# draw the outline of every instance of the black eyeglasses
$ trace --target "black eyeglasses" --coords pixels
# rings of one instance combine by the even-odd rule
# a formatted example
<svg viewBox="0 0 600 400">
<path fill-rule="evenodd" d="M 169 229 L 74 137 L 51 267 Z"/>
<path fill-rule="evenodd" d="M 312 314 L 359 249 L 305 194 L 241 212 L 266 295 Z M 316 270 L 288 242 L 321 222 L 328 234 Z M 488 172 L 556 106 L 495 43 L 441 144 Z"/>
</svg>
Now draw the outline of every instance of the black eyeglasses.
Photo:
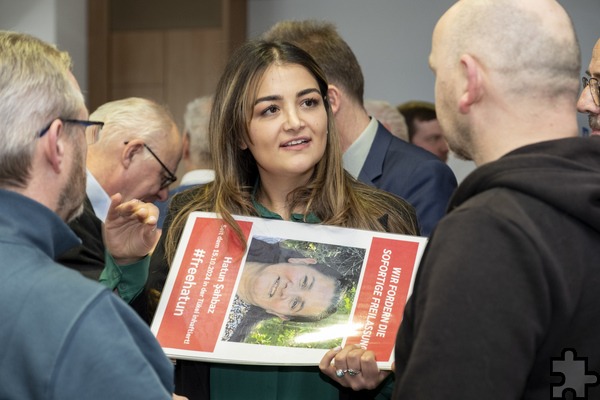
<svg viewBox="0 0 600 400">
<path fill-rule="evenodd" d="M 166 188 L 177 180 L 177 178 L 174 173 L 172 173 L 147 144 L 143 143 L 143 145 L 150 153 L 156 160 L 161 166 L 165 172 L 167 176 L 163 176 L 161 183 L 160 190 Z M 123 142 L 126 146 L 129 142 L 129 141 Z"/>
<path fill-rule="evenodd" d="M 85 130 L 86 139 L 88 144 L 92 144 L 96 143 L 99 138 L 100 132 L 103 126 L 104 126 L 104 122 L 86 120 L 70 119 L 56 118 L 65 123 L 71 123 L 78 124 L 84 126 Z M 51 126 L 54 120 L 45 127 L 38 133 L 38 137 L 42 137 L 47 133 Z"/>
<path fill-rule="evenodd" d="M 600 91 L 599 82 L 597 78 L 592 78 L 582 77 L 583 88 L 585 89 L 588 85 L 589 86 L 592 98 L 596 106 L 600 106 Z"/>
</svg>

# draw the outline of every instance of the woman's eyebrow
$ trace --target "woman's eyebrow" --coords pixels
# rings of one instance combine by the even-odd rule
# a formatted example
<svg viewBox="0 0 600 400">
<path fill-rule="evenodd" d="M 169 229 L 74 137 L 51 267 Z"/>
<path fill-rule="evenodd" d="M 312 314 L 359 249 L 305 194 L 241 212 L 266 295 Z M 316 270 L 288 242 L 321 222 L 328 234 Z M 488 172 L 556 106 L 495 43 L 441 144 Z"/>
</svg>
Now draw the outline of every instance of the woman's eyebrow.
<svg viewBox="0 0 600 400">
<path fill-rule="evenodd" d="M 282 100 L 283 99 L 281 95 L 270 95 L 255 99 L 254 105 L 256 105 L 261 102 L 278 101 Z M 316 88 L 308 88 L 303 90 L 302 90 L 297 93 L 296 97 L 301 97 L 306 95 L 310 93 L 316 93 L 320 95 L 320 91 Z"/>
<path fill-rule="evenodd" d="M 316 93 L 320 95 L 320 91 L 316 88 L 308 88 L 303 90 L 302 90 L 297 93 L 297 97 L 301 97 L 306 95 L 310 93 Z"/>
<path fill-rule="evenodd" d="M 261 102 L 265 102 L 282 100 L 282 96 L 280 95 L 268 95 L 270 96 L 266 96 L 259 98 L 258 97 L 254 103 L 254 105 L 256 105 Z"/>
</svg>

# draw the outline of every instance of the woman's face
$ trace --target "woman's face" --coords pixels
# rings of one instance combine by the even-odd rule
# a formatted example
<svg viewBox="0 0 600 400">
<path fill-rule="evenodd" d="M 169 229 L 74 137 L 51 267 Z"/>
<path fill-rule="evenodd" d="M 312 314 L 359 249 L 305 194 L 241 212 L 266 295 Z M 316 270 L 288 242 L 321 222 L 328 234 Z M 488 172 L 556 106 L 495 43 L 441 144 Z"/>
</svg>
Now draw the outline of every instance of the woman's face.
<svg viewBox="0 0 600 400">
<path fill-rule="evenodd" d="M 243 144 L 243 148 L 249 148 L 257 163 L 259 172 L 262 180 L 288 178 L 305 181 L 310 177 L 315 166 L 324 155 L 327 138 L 327 115 L 323 99 L 316 80 L 304 67 L 296 64 L 287 64 L 283 65 L 271 65 L 265 72 L 259 85 L 250 123 L 249 135 L 252 143 Z"/>
<path fill-rule="evenodd" d="M 303 264 L 280 263 L 267 265 L 256 277 L 251 287 L 251 299 L 254 304 L 261 307 L 270 313 L 283 318 L 297 316 L 318 316 L 325 312 L 331 305 L 336 294 L 336 282 L 333 278 L 322 273 L 309 265 Z"/>
</svg>

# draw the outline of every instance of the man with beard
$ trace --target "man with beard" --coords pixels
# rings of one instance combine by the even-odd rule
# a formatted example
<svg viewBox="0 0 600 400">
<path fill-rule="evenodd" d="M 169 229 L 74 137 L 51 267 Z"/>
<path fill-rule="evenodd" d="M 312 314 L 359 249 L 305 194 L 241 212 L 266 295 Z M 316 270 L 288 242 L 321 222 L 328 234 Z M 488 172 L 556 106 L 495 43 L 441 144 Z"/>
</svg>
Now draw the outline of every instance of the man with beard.
<svg viewBox="0 0 600 400">
<path fill-rule="evenodd" d="M 70 59 L 67 54 L 29 35 L 0 31 L 0 205 L 0 251 L 2 278 L 0 282 L 0 341 L 2 348 L 0 359 L 0 399 L 171 399 L 173 389 L 173 368 L 148 328 L 128 306 L 106 288 L 57 263 L 53 259 L 78 243 L 78 239 L 65 223 L 80 214 L 85 194 L 86 173 L 85 169 L 86 141 L 93 142 L 102 123 L 89 120 L 80 89 L 70 70 Z M 106 241 L 110 259 L 120 265 L 148 261 L 147 253 L 155 246 L 159 234 L 156 230 L 157 210 L 153 205 L 134 200 L 125 203 L 117 193 L 112 199 L 105 225 Z"/>
<path fill-rule="evenodd" d="M 593 50 L 591 60 L 587 72 L 588 76 L 583 78 L 583 89 L 577 103 L 577 108 L 579 112 L 588 113 L 589 123 L 591 131 L 590 136 L 596 136 L 600 135 L 600 90 L 599 86 L 600 72 L 600 38 L 596 43 Z"/>
<path fill-rule="evenodd" d="M 600 280 L 600 138 L 579 138 L 575 105 L 579 89 L 580 53 L 572 22 L 563 8 L 555 0 L 459 0 L 441 17 L 434 30 L 429 64 L 436 77 L 435 92 L 437 115 L 453 151 L 475 162 L 478 168 L 458 186 L 445 215 L 430 238 L 397 338 L 395 354 L 396 381 L 393 399 L 536 399 L 563 398 L 563 389 L 578 398 L 600 398 L 598 375 L 600 371 L 600 304 L 597 293 Z M 562 376 L 560 366 L 586 368 L 584 373 Z"/>
</svg>

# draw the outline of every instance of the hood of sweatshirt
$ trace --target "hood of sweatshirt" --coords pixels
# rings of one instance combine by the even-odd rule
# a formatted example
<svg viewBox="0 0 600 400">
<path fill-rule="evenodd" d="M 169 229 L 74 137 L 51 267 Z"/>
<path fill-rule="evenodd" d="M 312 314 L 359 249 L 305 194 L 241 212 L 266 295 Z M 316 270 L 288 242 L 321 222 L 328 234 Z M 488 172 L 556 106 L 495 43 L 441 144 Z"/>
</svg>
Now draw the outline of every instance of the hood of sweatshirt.
<svg viewBox="0 0 600 400">
<path fill-rule="evenodd" d="M 505 188 L 517 191 L 539 199 L 544 202 L 571 215 L 600 232 L 600 137 L 570 138 L 537 143 L 520 148 L 507 154 L 496 161 L 481 166 L 468 176 L 457 189 L 449 204 L 449 212 L 477 194 L 493 188 Z"/>
</svg>

